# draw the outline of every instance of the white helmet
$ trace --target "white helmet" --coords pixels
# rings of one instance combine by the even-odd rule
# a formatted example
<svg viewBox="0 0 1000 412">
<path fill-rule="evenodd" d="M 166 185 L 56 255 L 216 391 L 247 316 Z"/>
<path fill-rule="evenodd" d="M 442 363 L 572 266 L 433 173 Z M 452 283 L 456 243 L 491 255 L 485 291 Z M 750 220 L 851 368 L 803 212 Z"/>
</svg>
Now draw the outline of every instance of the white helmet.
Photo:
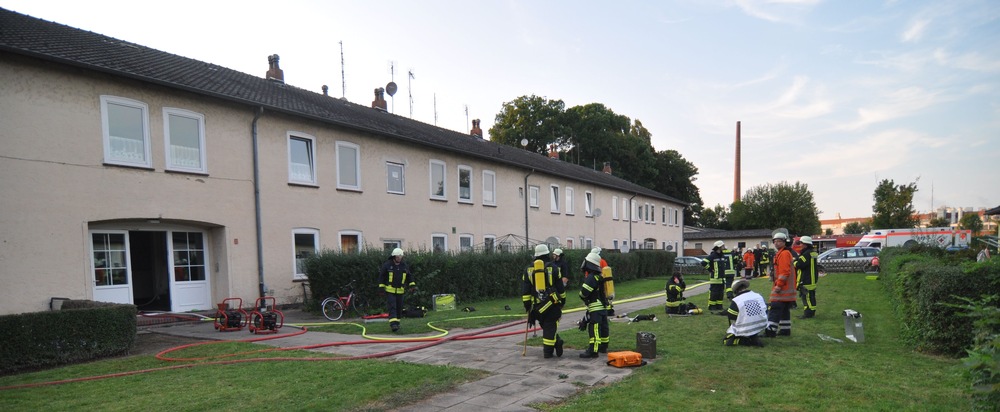
<svg viewBox="0 0 1000 412">
<path fill-rule="evenodd" d="M 586 256 L 585 260 L 590 263 L 591 263 L 599 268 L 601 259 L 600 255 L 596 253 L 591 252 Z"/>
<path fill-rule="evenodd" d="M 548 246 L 545 244 L 540 244 L 535 247 L 535 249 L 534 256 L 537 257 L 545 255 L 548 255 L 550 252 Z"/>
<path fill-rule="evenodd" d="M 599 247 L 596 247 L 591 249 L 590 253 L 594 253 L 600 255 L 600 254 L 602 251 L 603 250 Z"/>
<path fill-rule="evenodd" d="M 556 255 L 560 255 L 560 257 L 563 253 L 564 252 L 560 249 L 558 248 L 555 249 L 551 252 Z"/>
<path fill-rule="evenodd" d="M 394 257 L 399 256 L 403 256 L 404 254 L 403 250 L 400 248 L 395 248 L 390 255 Z"/>
<path fill-rule="evenodd" d="M 803 243 L 811 245 L 813 244 L 813 241 L 811 237 L 809 236 L 803 236 L 801 237 L 800 238 L 800 242 Z"/>
<path fill-rule="evenodd" d="M 724 242 L 721 240 L 719 240 L 714 243 L 713 248 L 724 248 Z"/>
<path fill-rule="evenodd" d="M 787 236 L 785 233 L 781 232 L 778 232 L 773 235 L 773 240 L 776 239 L 780 239 L 787 242 L 788 237 Z"/>
</svg>

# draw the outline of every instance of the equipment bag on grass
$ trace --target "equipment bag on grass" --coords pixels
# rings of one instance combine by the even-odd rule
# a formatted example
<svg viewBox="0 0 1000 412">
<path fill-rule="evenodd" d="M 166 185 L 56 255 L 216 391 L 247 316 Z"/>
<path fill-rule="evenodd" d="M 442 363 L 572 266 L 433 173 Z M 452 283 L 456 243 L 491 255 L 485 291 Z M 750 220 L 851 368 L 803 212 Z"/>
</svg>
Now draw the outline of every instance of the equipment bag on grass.
<svg viewBox="0 0 1000 412">
<path fill-rule="evenodd" d="M 608 352 L 608 358 L 607 365 L 621 368 L 624 367 L 636 367 L 645 365 L 648 362 L 642 360 L 642 356 L 640 353 L 632 351 L 619 351 L 617 352 Z"/>
</svg>

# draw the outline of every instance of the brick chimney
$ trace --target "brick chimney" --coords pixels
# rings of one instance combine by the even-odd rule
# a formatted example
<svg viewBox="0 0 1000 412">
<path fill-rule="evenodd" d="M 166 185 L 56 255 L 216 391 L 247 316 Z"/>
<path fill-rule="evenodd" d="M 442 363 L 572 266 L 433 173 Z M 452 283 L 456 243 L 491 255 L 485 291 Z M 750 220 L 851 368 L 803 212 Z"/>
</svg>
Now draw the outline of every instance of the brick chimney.
<svg viewBox="0 0 1000 412">
<path fill-rule="evenodd" d="M 328 96 L 328 86 L 326 85 L 322 85 L 321 89 L 324 96 Z"/>
<path fill-rule="evenodd" d="M 374 89 L 375 99 L 372 103 L 372 108 L 379 109 L 383 111 L 387 111 L 387 103 L 384 97 L 384 92 L 385 92 L 384 88 L 379 87 L 379 88 Z"/>
<path fill-rule="evenodd" d="M 549 158 L 558 160 L 559 158 L 559 154 L 557 150 L 556 151 L 557 145 L 555 144 L 550 144 L 549 147 L 549 152 L 548 156 Z"/>
<path fill-rule="evenodd" d="M 482 130 L 480 127 L 480 119 L 473 119 L 472 122 L 472 128 L 470 134 L 473 136 L 477 137 L 482 138 L 483 134 Z"/>
<path fill-rule="evenodd" d="M 266 74 L 266 79 L 274 81 L 280 83 L 284 83 L 283 72 L 279 67 L 279 57 L 276 53 L 275 55 L 268 56 L 269 68 Z"/>
<path fill-rule="evenodd" d="M 612 174 L 612 168 L 610 162 L 606 161 L 603 164 L 603 169 L 602 171 L 607 174 Z"/>
</svg>

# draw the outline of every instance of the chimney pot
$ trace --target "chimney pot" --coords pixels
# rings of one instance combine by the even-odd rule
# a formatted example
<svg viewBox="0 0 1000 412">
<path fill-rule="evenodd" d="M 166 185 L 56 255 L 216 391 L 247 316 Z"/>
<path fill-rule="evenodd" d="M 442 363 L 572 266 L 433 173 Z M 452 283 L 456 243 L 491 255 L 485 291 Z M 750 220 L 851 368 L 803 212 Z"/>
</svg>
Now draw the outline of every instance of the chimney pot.
<svg viewBox="0 0 1000 412">
<path fill-rule="evenodd" d="M 279 67 L 279 56 L 275 54 L 268 56 L 269 68 L 266 74 L 266 78 L 273 81 L 284 84 L 283 71 Z"/>
<path fill-rule="evenodd" d="M 603 164 L 603 173 L 610 174 L 612 174 L 612 170 L 610 162 L 606 161 Z"/>
<path fill-rule="evenodd" d="M 552 159 L 554 159 L 558 160 L 559 158 L 559 154 L 557 150 L 556 149 L 556 144 L 550 144 L 549 147 L 550 149 L 548 157 Z"/>
<path fill-rule="evenodd" d="M 473 125 L 470 133 L 471 135 L 477 137 L 482 138 L 483 135 L 482 130 L 480 127 L 480 119 L 473 119 L 472 121 L 472 125 Z"/>
<path fill-rule="evenodd" d="M 387 111 L 387 103 L 384 96 L 385 89 L 380 87 L 375 89 L 374 88 L 375 99 L 372 103 L 372 107 L 383 111 Z"/>
<path fill-rule="evenodd" d="M 322 85 L 322 91 L 324 96 L 328 96 L 328 86 L 326 85 Z"/>
</svg>

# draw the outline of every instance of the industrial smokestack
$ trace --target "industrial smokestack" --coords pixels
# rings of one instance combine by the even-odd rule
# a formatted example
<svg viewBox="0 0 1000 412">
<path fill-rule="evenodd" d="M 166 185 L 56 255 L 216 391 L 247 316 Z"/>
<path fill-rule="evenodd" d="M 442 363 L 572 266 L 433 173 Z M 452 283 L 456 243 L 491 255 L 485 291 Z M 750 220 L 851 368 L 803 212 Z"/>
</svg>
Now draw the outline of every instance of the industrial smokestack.
<svg viewBox="0 0 1000 412">
<path fill-rule="evenodd" d="M 741 201 L 741 184 L 740 180 L 741 176 L 741 129 L 739 120 L 737 121 L 736 128 L 735 162 L 734 197 L 734 202 Z"/>
</svg>

